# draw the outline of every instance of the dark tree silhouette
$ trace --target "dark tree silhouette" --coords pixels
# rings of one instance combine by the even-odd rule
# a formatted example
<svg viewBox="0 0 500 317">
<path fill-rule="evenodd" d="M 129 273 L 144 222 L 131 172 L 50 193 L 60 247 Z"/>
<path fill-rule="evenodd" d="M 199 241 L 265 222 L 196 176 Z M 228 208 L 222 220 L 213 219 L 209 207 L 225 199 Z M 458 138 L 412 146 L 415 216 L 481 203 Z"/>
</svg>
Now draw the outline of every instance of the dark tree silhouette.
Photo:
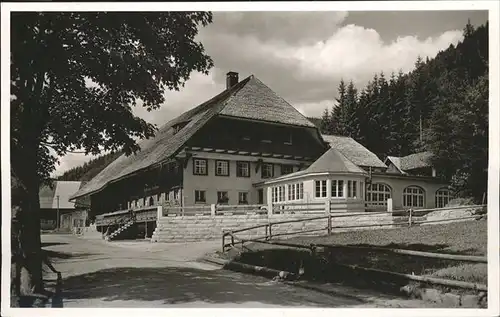
<svg viewBox="0 0 500 317">
<path fill-rule="evenodd" d="M 131 107 L 141 105 L 149 111 L 159 108 L 164 101 L 164 91 L 180 89 L 189 78 L 192 71 L 198 71 L 206 74 L 213 64 L 211 58 L 205 54 L 202 44 L 194 40 L 200 26 L 205 26 L 212 22 L 212 14 L 205 12 L 154 12 L 150 13 L 116 12 L 13 12 L 11 16 L 11 136 L 12 169 L 21 185 L 19 199 L 12 203 L 21 208 L 17 215 L 20 225 L 19 237 L 21 254 L 21 294 L 29 294 L 43 291 L 38 191 L 41 182 L 48 178 L 57 160 L 51 153 L 49 148 L 59 155 L 72 151 L 98 154 L 102 151 L 123 151 L 128 155 L 138 150 L 137 139 L 154 136 L 156 127 L 133 115 Z"/>
</svg>

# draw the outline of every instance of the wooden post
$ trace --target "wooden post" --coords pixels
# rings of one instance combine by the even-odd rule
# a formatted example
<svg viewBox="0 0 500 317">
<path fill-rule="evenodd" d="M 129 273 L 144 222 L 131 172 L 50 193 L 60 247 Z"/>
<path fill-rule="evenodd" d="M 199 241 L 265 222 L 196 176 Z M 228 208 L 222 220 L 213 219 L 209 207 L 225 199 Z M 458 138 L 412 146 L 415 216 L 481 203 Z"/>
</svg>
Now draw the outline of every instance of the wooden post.
<svg viewBox="0 0 500 317">
<path fill-rule="evenodd" d="M 272 225 L 273 224 L 269 223 L 269 240 L 273 239 L 272 238 L 272 230 L 271 232 Z"/>
<path fill-rule="evenodd" d="M 145 225 L 145 234 L 144 238 L 147 239 L 147 227 L 148 229 L 147 224 L 147 220 L 146 218 Z"/>
<path fill-rule="evenodd" d="M 410 208 L 409 211 L 409 221 L 408 219 L 409 223 L 409 227 L 413 226 L 412 225 L 412 208 Z"/>
<path fill-rule="evenodd" d="M 232 233 L 231 235 L 231 244 L 233 248 L 234 246 L 234 237 Z"/>
<path fill-rule="evenodd" d="M 332 216 L 330 212 L 328 215 L 328 223 L 327 225 L 328 235 L 331 235 L 332 227 Z"/>
<path fill-rule="evenodd" d="M 161 218 L 163 217 L 163 210 L 162 205 L 158 205 L 160 206 L 157 206 L 157 221 Z"/>
<path fill-rule="evenodd" d="M 268 187 L 267 190 L 267 205 L 268 217 L 270 217 L 273 213 L 273 209 L 272 192 L 272 187 Z"/>
<path fill-rule="evenodd" d="M 216 214 L 216 206 L 215 204 L 211 204 L 210 206 L 211 212 L 211 216 L 215 216 Z"/>
<path fill-rule="evenodd" d="M 222 251 L 224 254 L 225 250 L 225 239 L 226 233 L 223 229 L 222 240 Z"/>
<path fill-rule="evenodd" d="M 268 229 L 269 225 L 267 224 L 266 223 L 265 230 L 265 239 L 266 241 L 269 240 L 268 237 Z"/>
</svg>

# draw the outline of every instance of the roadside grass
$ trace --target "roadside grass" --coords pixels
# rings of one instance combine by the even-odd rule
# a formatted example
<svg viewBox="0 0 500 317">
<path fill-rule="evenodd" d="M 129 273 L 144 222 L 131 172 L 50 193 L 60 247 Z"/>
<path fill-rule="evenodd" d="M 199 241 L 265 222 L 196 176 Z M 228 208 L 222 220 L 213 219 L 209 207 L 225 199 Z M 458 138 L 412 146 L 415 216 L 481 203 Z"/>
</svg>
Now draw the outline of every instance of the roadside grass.
<svg viewBox="0 0 500 317">
<path fill-rule="evenodd" d="M 487 284 L 487 265 L 398 254 L 379 250 L 345 248 L 350 246 L 376 247 L 406 249 L 430 252 L 469 255 L 487 255 L 487 220 L 476 220 L 435 225 L 430 225 L 379 230 L 369 230 L 334 233 L 329 236 L 303 237 L 295 237 L 287 239 L 273 240 L 305 245 L 316 244 L 330 245 L 334 247 L 312 257 L 310 251 L 258 243 L 246 243 L 238 253 L 234 250 L 226 256 L 240 262 L 296 272 L 302 267 L 305 271 L 303 278 L 311 280 L 346 283 L 352 285 L 382 288 L 398 292 L 399 288 L 407 284 L 407 280 L 371 273 L 355 272 L 342 265 L 352 265 L 400 273 L 430 276 L 476 283 Z"/>
<path fill-rule="evenodd" d="M 369 230 L 334 233 L 329 236 L 303 237 L 293 237 L 285 241 L 300 244 L 309 244 L 314 243 L 318 244 L 339 245 L 375 246 L 380 247 L 397 248 L 433 252 L 470 255 L 487 255 L 487 220 L 476 220 L 434 225 L 426 225 L 379 230 Z"/>
<path fill-rule="evenodd" d="M 456 266 L 452 266 L 441 269 L 435 271 L 430 274 L 434 277 L 463 281 L 467 282 L 476 283 L 487 284 L 487 264 L 481 263 L 476 263 L 474 264 L 461 264 Z"/>
</svg>

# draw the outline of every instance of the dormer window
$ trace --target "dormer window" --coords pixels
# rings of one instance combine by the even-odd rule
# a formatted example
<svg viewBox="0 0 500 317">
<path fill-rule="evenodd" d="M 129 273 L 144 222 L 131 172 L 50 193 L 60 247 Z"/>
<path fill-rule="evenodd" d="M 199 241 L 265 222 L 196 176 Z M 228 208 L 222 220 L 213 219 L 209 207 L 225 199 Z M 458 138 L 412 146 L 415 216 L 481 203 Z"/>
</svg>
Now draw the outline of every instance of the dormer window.
<svg viewBox="0 0 500 317">
<path fill-rule="evenodd" d="M 189 123 L 189 121 L 185 121 L 187 122 L 181 122 L 176 124 L 172 126 L 173 130 L 173 134 L 176 134 L 177 133 Z"/>
</svg>

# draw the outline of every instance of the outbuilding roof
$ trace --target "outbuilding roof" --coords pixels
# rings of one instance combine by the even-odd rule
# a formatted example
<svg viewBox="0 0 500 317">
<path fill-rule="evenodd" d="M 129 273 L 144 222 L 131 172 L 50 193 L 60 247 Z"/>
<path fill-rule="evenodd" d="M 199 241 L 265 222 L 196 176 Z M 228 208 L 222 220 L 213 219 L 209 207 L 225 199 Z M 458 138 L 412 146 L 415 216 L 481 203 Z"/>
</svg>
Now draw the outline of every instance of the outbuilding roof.
<svg viewBox="0 0 500 317">
<path fill-rule="evenodd" d="M 387 160 L 390 160 L 403 174 L 407 171 L 413 170 L 415 169 L 428 167 L 432 166 L 431 159 L 433 155 L 431 152 L 421 152 L 412 154 L 402 157 L 387 156 Z"/>
<path fill-rule="evenodd" d="M 40 209 L 75 209 L 75 203 L 70 201 L 70 197 L 78 191 L 80 187 L 81 183 L 80 181 L 54 181 L 52 186 L 45 185 L 41 187 L 39 193 Z"/>
</svg>

